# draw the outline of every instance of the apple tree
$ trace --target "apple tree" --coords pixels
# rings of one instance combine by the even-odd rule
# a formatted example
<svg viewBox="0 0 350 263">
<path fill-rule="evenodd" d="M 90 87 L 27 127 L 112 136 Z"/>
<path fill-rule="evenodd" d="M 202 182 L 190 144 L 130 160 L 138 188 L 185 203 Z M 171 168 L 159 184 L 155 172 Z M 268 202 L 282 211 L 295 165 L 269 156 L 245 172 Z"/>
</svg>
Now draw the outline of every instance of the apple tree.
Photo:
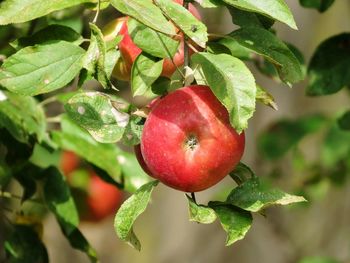
<svg viewBox="0 0 350 263">
<path fill-rule="evenodd" d="M 48 254 L 40 232 L 43 215 L 52 213 L 71 246 L 84 252 L 93 263 L 99 261 L 96 252 L 79 229 L 79 211 L 76 200 L 72 194 L 72 183 L 60 163 L 61 154 L 69 152 L 80 159 L 88 169 L 105 182 L 131 195 L 116 212 L 114 227 L 119 238 L 140 251 L 141 244 L 133 229 L 134 222 L 147 208 L 153 191 L 160 182 L 185 193 L 184 201 L 188 202 L 190 220 L 204 224 L 219 222 L 227 234 L 226 245 L 230 245 L 243 238 L 252 226 L 254 213 L 262 213 L 267 207 L 307 201 L 304 197 L 287 193 L 256 175 L 249 165 L 240 161 L 244 148 L 244 132 L 256 109 L 256 103 L 261 103 L 276 111 L 278 103 L 255 79 L 251 66 L 289 88 L 309 76 L 307 95 L 317 96 L 335 93 L 349 84 L 349 34 L 332 36 L 318 47 L 306 71 L 303 55 L 295 46 L 280 39 L 274 27 L 274 23 L 282 23 L 297 31 L 297 25 L 289 8 L 283 0 L 90 0 L 59 0 L 49 1 L 27 0 L 1 0 L 0 6 L 0 63 L 0 195 L 6 229 L 5 242 L 6 258 L 12 262 L 48 262 Z M 333 163 L 341 164 L 349 171 L 349 144 L 341 144 L 349 139 L 349 111 L 335 120 L 320 116 L 310 116 L 297 120 L 285 120 L 277 123 L 259 139 L 259 149 L 267 162 L 281 158 L 305 136 L 327 126 L 327 144 L 324 150 L 329 165 L 319 169 L 333 170 Z M 201 10 L 212 10 L 223 7 L 229 11 L 237 29 L 227 34 L 209 32 L 201 17 Z M 232 178 L 234 185 L 224 201 L 213 200 L 205 205 L 197 200 L 195 192 L 204 190 L 219 182 L 225 175 Z M 321 12 L 330 7 L 333 1 L 299 1 L 302 6 L 316 8 Z M 88 186 L 86 173 L 76 173 L 79 186 Z M 141 105 L 123 95 L 126 89 L 134 98 L 141 97 L 148 102 Z M 35 204 L 41 211 L 28 211 L 26 204 Z M 114 14 L 114 18 L 105 18 L 110 9 Z M 99 198 L 95 207 L 108 201 Z M 16 181 L 21 188 L 11 187 Z"/>
</svg>

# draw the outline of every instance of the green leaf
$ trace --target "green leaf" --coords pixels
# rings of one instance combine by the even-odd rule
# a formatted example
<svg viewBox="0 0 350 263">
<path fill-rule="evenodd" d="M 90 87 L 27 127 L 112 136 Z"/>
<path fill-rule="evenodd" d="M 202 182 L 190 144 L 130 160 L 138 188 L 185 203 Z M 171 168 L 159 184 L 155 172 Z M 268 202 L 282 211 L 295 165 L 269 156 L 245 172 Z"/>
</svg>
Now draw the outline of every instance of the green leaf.
<svg viewBox="0 0 350 263">
<path fill-rule="evenodd" d="M 120 151 L 119 155 L 118 156 L 118 161 L 121 165 L 122 173 L 124 181 L 124 189 L 129 192 L 134 194 L 137 190 L 139 188 L 143 185 L 151 181 L 151 179 L 143 170 L 137 160 L 134 154 L 124 151 Z"/>
<path fill-rule="evenodd" d="M 344 130 L 348 130 L 349 132 L 350 128 L 350 110 L 346 112 L 338 119 L 338 124 L 340 128 Z"/>
<path fill-rule="evenodd" d="M 154 188 L 158 183 L 158 181 L 152 181 L 142 186 L 129 198 L 125 201 L 119 209 L 116 215 L 114 223 L 114 227 L 117 234 L 120 239 L 124 241 L 129 243 L 132 247 L 140 251 L 141 250 L 141 246 L 140 242 L 134 233 L 133 228 L 133 224 L 140 214 L 144 212 L 150 200 L 151 194 Z"/>
<path fill-rule="evenodd" d="M 34 98 L 27 96 L 22 96 L 5 91 L 0 91 L 0 127 L 3 127 L 8 130 L 11 135 L 17 140 L 23 143 L 30 143 L 33 136 L 35 137 L 37 141 L 42 142 L 46 136 L 46 124 L 44 111 L 42 107 L 38 104 Z"/>
<path fill-rule="evenodd" d="M 268 159 L 273 160 L 281 158 L 294 146 L 298 144 L 300 140 L 304 138 L 308 134 L 316 132 L 327 123 L 327 119 L 320 115 L 312 115 L 310 116 L 306 116 L 297 120 L 281 120 L 277 122 L 272 125 L 265 131 L 260 136 L 258 140 L 258 148 L 263 157 Z"/>
<path fill-rule="evenodd" d="M 148 27 L 134 19 L 129 18 L 127 22 L 129 35 L 130 35 L 134 43 L 141 49 L 145 52 L 153 56 L 161 58 L 173 57 L 177 50 L 179 46 L 179 42 Z"/>
<path fill-rule="evenodd" d="M 261 86 L 257 85 L 257 89 L 256 98 L 257 100 L 265 105 L 270 107 L 274 109 L 274 110 L 278 110 L 278 107 L 272 95 L 262 88 Z"/>
<path fill-rule="evenodd" d="M 129 146 L 133 146 L 139 144 L 140 144 L 143 128 L 146 119 L 138 116 L 132 115 L 131 114 L 128 125 L 125 127 L 125 131 L 123 137 L 123 143 Z"/>
<path fill-rule="evenodd" d="M 248 126 L 248 120 L 252 116 L 255 109 L 255 105 L 256 87 L 254 77 L 250 71 L 241 60 L 226 54 L 218 54 L 220 55 L 198 52 L 191 57 L 193 63 L 201 65 L 206 81 L 209 85 L 215 95 L 227 109 L 229 113 L 231 125 L 240 133 Z"/>
<path fill-rule="evenodd" d="M 256 212 L 273 205 L 286 205 L 299 202 L 306 202 L 305 198 L 301 196 L 297 196 L 288 194 L 278 189 L 270 187 L 268 184 L 262 182 L 257 176 L 248 180 L 241 185 L 232 190 L 232 191 L 227 198 L 227 202 L 231 204 L 247 211 Z"/>
<path fill-rule="evenodd" d="M 201 205 L 196 204 L 192 198 L 187 195 L 185 196 L 187 197 L 189 204 L 189 211 L 190 221 L 193 221 L 204 224 L 208 224 L 213 223 L 216 219 L 216 215 L 213 209 L 207 206 Z"/>
<path fill-rule="evenodd" d="M 293 16 L 289 8 L 283 0 L 267 0 L 263 1 L 249 0 L 222 0 L 226 3 L 239 9 L 251 12 L 255 12 L 276 20 L 286 24 L 292 28 L 297 29 Z"/>
<path fill-rule="evenodd" d="M 232 17 L 232 22 L 237 25 L 241 27 L 262 27 L 267 29 L 271 28 L 275 21 L 274 20 L 255 13 L 250 12 L 239 9 L 233 7 L 229 7 L 229 11 Z"/>
<path fill-rule="evenodd" d="M 12 178 L 11 170 L 9 166 L 2 160 L 2 159 L 0 155 L 0 189 L 4 189 L 5 188 Z"/>
<path fill-rule="evenodd" d="M 227 233 L 226 246 L 231 245 L 237 241 L 243 239 L 246 234 L 249 230 L 252 224 L 253 219 L 251 213 L 240 209 L 231 205 L 220 202 L 209 202 L 209 206 L 214 210 L 223 228 Z"/>
<path fill-rule="evenodd" d="M 88 49 L 84 57 L 83 66 L 88 71 L 89 75 L 93 76 L 97 81 L 99 81 L 104 88 L 111 88 L 112 86 L 111 81 L 110 83 L 109 77 L 105 71 L 104 66 L 105 68 L 106 47 L 105 43 L 103 39 L 103 35 L 99 28 L 94 24 L 90 22 L 91 35 L 90 44 Z"/>
<path fill-rule="evenodd" d="M 323 141 L 321 149 L 321 161 L 322 165 L 329 168 L 336 167 L 339 161 L 343 159 L 349 160 L 350 154 L 350 135 L 349 131 L 343 130 L 339 127 L 337 123 L 334 123 L 327 132 Z"/>
<path fill-rule="evenodd" d="M 97 92 L 88 92 L 77 94 L 71 98 L 65 106 L 65 110 L 67 111 L 69 117 L 80 126 L 87 130 L 98 142 L 107 143 L 113 143 L 118 141 L 122 138 L 125 128 L 129 121 L 129 115 L 114 108 L 112 102 L 112 98 L 103 93 Z"/>
<path fill-rule="evenodd" d="M 144 94 L 155 97 L 156 95 L 153 94 L 151 85 L 153 84 L 160 75 L 162 71 L 163 65 L 163 60 L 158 61 L 154 58 L 142 52 L 136 59 L 132 66 L 131 75 L 131 85 L 133 96 L 146 95 Z"/>
<path fill-rule="evenodd" d="M 185 8 L 181 5 L 175 2 L 166 0 L 154 0 L 154 2 L 173 23 L 183 32 L 194 42 L 200 47 L 205 48 L 208 40 L 207 29 L 205 25 L 195 17 Z"/>
<path fill-rule="evenodd" d="M 222 1 L 220 0 L 193 0 L 198 3 L 204 8 L 215 8 L 220 6 L 223 5 Z"/>
<path fill-rule="evenodd" d="M 1 16 L 0 17 L 0 25 L 4 25 L 12 23 L 21 23 L 32 20 L 39 17 L 44 16 L 52 12 L 85 3 L 92 2 L 96 2 L 93 0 L 52 0 L 48 1 L 36 0 L 7 0 L 0 3 Z"/>
<path fill-rule="evenodd" d="M 158 7 L 153 4 L 152 0 L 111 0 L 111 4 L 120 12 L 126 15 L 130 16 L 134 18 L 145 25 L 159 32 L 169 35 L 174 35 L 176 34 L 174 26 L 166 20 L 161 11 Z"/>
<path fill-rule="evenodd" d="M 45 180 L 43 190 L 45 201 L 49 209 L 55 216 L 60 226 L 63 233 L 67 238 L 73 247 L 77 249 L 81 250 L 87 254 L 92 262 L 97 262 L 96 253 L 92 247 L 90 246 L 88 242 L 80 232 L 78 228 L 79 220 L 78 213 L 69 189 L 69 187 L 65 180 L 65 177 L 54 167 L 50 167 L 43 171 L 43 173 L 45 176 Z"/>
<path fill-rule="evenodd" d="M 90 134 L 83 130 L 72 121 L 66 116 L 61 117 L 61 125 L 62 131 L 52 131 L 53 140 L 64 150 L 72 151 L 82 158 L 95 165 L 108 173 L 108 174 L 115 182 L 122 183 L 121 172 L 121 168 L 119 163 L 118 158 L 120 151 L 116 145 L 112 144 L 103 144 L 98 142 L 92 138 Z"/>
<path fill-rule="evenodd" d="M 250 167 L 245 164 L 241 162 L 239 162 L 235 168 L 234 169 L 234 170 L 229 173 L 230 177 L 239 185 L 240 185 L 246 181 L 250 178 L 252 178 L 256 176 L 254 172 L 252 171 Z"/>
<path fill-rule="evenodd" d="M 0 69 L 0 85 L 2 85 L 11 91 L 17 93 L 24 95 L 34 95 L 46 93 L 63 87 L 69 83 L 79 72 L 82 67 L 82 61 L 85 51 L 81 48 L 71 43 L 63 41 L 55 43 L 31 46 L 22 49 L 7 59 L 5 61 Z"/>
<path fill-rule="evenodd" d="M 20 263 L 24 262 L 29 263 L 49 263 L 48 254 L 45 246 L 40 239 L 33 226 L 25 225 L 15 224 L 12 229 L 13 231 L 7 240 L 5 240 L 4 246 L 7 256 L 7 262 L 16 263 Z"/>
<path fill-rule="evenodd" d="M 58 168 L 50 167 L 41 172 L 45 175 L 45 180 L 44 187 L 43 185 L 45 201 L 50 211 L 52 211 L 60 224 L 68 235 L 78 226 L 79 222 L 79 217 L 72 197 L 70 192 L 69 187 L 64 177 L 57 169 Z"/>
<path fill-rule="evenodd" d="M 282 81 L 288 84 L 297 82 L 303 79 L 303 74 L 300 63 L 291 50 L 280 40 L 272 33 L 265 29 L 257 27 L 250 27 L 246 28 L 242 28 L 233 32 L 228 35 L 233 38 L 241 45 L 249 49 L 258 54 L 263 56 L 272 63 L 274 64 L 277 70 Z"/>
<path fill-rule="evenodd" d="M 248 60 L 252 58 L 252 51 L 243 46 L 238 43 L 235 39 L 231 38 L 221 38 L 217 43 L 222 45 L 227 48 L 230 52 L 231 55 L 238 58 L 242 60 Z"/>
<path fill-rule="evenodd" d="M 60 41 L 60 40 L 73 43 L 73 44 L 80 45 L 83 41 L 82 36 L 75 31 L 69 27 L 64 26 L 60 25 L 50 25 L 28 37 L 22 37 L 11 43 L 11 46 L 18 50 L 25 47 L 30 46 L 37 44 L 52 43 Z"/>
<path fill-rule="evenodd" d="M 4 160 L 7 165 L 15 168 L 27 162 L 31 155 L 33 151 L 33 145 L 34 143 L 31 137 L 29 140 L 29 142 L 23 143 L 19 141 L 10 134 L 9 131 L 4 128 L 0 128 L 0 160 Z"/>
<path fill-rule="evenodd" d="M 320 12 L 324 12 L 329 8 L 330 8 L 335 1 L 336 0 L 299 0 L 300 4 L 305 7 L 308 8 L 314 8 L 318 10 Z"/>
<path fill-rule="evenodd" d="M 299 263 L 339 263 L 341 262 L 334 259 L 327 257 L 307 257 L 303 259 L 298 262 Z"/>
<path fill-rule="evenodd" d="M 109 79 L 111 77 L 113 70 L 117 62 L 120 57 L 120 51 L 116 49 L 112 49 L 108 51 L 107 51 L 105 59 L 105 64 L 104 69 Z"/>
<path fill-rule="evenodd" d="M 311 59 L 308 70 L 309 82 L 306 92 L 308 96 L 315 96 L 332 94 L 337 92 L 344 87 L 350 85 L 350 53 L 349 51 L 350 33 L 343 33 L 327 39 L 319 45 Z"/>
</svg>

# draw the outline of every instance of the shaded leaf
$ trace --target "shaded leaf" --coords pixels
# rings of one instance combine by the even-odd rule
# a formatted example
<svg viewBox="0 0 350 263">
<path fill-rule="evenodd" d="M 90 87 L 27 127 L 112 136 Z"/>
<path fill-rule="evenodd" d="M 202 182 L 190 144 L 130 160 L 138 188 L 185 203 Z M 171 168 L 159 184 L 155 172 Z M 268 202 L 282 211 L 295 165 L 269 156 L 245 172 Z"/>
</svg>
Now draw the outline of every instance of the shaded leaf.
<svg viewBox="0 0 350 263">
<path fill-rule="evenodd" d="M 95 251 L 88 242 L 78 229 L 79 219 L 78 212 L 74 203 L 74 201 L 64 177 L 55 167 L 50 167 L 43 171 L 43 174 L 46 176 L 43 190 L 45 201 L 49 209 L 55 216 L 60 226 L 63 233 L 73 247 L 82 251 L 85 252 L 92 262 L 97 262 L 97 256 Z"/>
<path fill-rule="evenodd" d="M 229 11 L 232 17 L 232 22 L 237 25 L 241 27 L 262 27 L 267 29 L 271 28 L 275 21 L 274 20 L 264 16 L 254 13 L 240 9 L 232 7 L 229 7 Z"/>
<path fill-rule="evenodd" d="M 272 160 L 282 158 L 284 154 L 299 142 L 305 136 L 309 134 L 317 131 L 326 124 L 327 120 L 326 118 L 320 115 L 312 115 L 310 116 L 306 116 L 297 120 L 281 120 L 277 122 L 272 125 L 263 133 L 259 136 L 258 143 L 258 148 L 261 154 L 266 158 Z"/>
<path fill-rule="evenodd" d="M 226 245 L 227 246 L 231 245 L 237 241 L 243 239 L 246 234 L 249 230 L 252 224 L 253 219 L 251 213 L 240 209 L 231 205 L 220 202 L 209 202 L 209 206 L 214 210 L 224 230 L 227 232 Z"/>
<path fill-rule="evenodd" d="M 305 7 L 310 8 L 314 8 L 318 10 L 320 12 L 324 12 L 329 8 L 330 8 L 335 1 L 336 0 L 299 0 L 300 4 Z"/>
<path fill-rule="evenodd" d="M 349 159 L 350 155 L 350 135 L 349 131 L 340 129 L 337 123 L 334 123 L 327 132 L 324 139 L 323 138 L 323 143 L 321 147 L 321 160 L 323 166 L 331 168 L 337 166 L 339 161 L 343 159 Z"/>
<path fill-rule="evenodd" d="M 13 92 L 25 95 L 34 95 L 46 93 L 63 87 L 69 83 L 79 72 L 82 67 L 82 61 L 85 51 L 81 48 L 71 43 L 63 41 L 55 43 L 31 46 L 22 49 L 13 55 L 6 59 L 0 69 L 0 84 Z"/>
<path fill-rule="evenodd" d="M 133 228 L 133 224 L 140 214 L 144 212 L 150 200 L 151 194 L 154 188 L 158 183 L 158 181 L 152 181 L 142 186 L 129 198 L 125 201 L 119 209 L 115 217 L 114 226 L 116 232 L 119 238 L 124 241 L 130 244 L 134 248 L 140 251 L 141 250 L 141 246 L 140 242 L 134 233 Z"/>
<path fill-rule="evenodd" d="M 350 111 L 348 111 L 344 113 L 338 120 L 338 124 L 341 129 L 346 130 L 350 130 Z"/>
<path fill-rule="evenodd" d="M 340 262 L 334 259 L 327 257 L 307 257 L 303 259 L 298 262 L 299 263 L 340 263 Z"/>
<path fill-rule="evenodd" d="M 327 39 L 319 45 L 311 59 L 308 69 L 309 83 L 306 91 L 307 95 L 312 96 L 326 95 L 336 93 L 344 87 L 350 85 L 350 33 L 342 33 L 344 34 L 337 35 Z"/>
<path fill-rule="evenodd" d="M 15 224 L 12 229 L 13 231 L 7 240 L 5 240 L 4 246 L 6 253 L 8 262 L 15 263 L 20 263 L 24 262 L 29 263 L 49 263 L 48 254 L 45 246 L 40 239 L 40 238 L 31 225 L 25 225 Z"/>
<path fill-rule="evenodd" d="M 206 80 L 215 95 L 226 108 L 229 112 L 231 125 L 240 133 L 247 127 L 249 118 L 252 117 L 255 107 L 256 86 L 253 75 L 243 62 L 236 58 L 226 54 L 218 54 L 220 55 L 198 52 L 191 57 L 193 63 L 200 65 Z"/>
<path fill-rule="evenodd" d="M 230 177 L 239 185 L 256 176 L 254 172 L 252 171 L 250 167 L 245 164 L 241 162 L 239 162 L 235 168 L 234 169 L 234 170 L 229 173 Z"/>
<path fill-rule="evenodd" d="M 55 25 L 50 25 L 38 31 L 32 35 L 28 37 L 24 37 L 20 38 L 10 44 L 17 50 L 28 46 L 32 46 L 37 44 L 52 43 L 60 41 L 60 40 L 73 43 L 79 46 L 83 41 L 82 36 L 69 27 L 60 25 L 53 24 Z"/>
<path fill-rule="evenodd" d="M 268 184 L 262 182 L 257 176 L 248 180 L 234 189 L 232 191 L 227 198 L 227 202 L 242 209 L 253 212 L 257 212 L 267 207 L 274 205 L 287 205 L 292 203 L 301 202 L 306 202 L 305 198 L 301 196 L 297 196 L 288 194 L 278 189 L 270 187 Z"/>
</svg>

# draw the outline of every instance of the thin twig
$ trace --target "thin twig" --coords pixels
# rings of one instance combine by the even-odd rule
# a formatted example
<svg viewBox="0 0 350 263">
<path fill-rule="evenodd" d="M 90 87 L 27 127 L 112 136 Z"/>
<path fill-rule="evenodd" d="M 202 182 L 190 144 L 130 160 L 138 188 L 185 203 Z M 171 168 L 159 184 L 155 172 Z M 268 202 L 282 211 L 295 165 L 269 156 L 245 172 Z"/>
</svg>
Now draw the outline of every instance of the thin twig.
<svg viewBox="0 0 350 263">
<path fill-rule="evenodd" d="M 96 23 L 100 12 L 100 0 L 98 0 L 97 6 L 97 10 L 94 18 L 93 21 L 94 25 Z"/>
</svg>

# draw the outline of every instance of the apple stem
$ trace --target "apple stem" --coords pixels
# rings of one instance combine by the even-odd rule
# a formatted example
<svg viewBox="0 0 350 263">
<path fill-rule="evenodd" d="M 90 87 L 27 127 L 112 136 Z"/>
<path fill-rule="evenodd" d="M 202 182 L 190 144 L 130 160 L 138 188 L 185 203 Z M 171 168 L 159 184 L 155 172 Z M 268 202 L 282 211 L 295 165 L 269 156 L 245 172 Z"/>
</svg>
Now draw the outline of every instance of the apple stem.
<svg viewBox="0 0 350 263">
<path fill-rule="evenodd" d="M 194 192 L 191 192 L 191 197 L 196 204 L 197 204 L 196 197 Z"/>
</svg>

